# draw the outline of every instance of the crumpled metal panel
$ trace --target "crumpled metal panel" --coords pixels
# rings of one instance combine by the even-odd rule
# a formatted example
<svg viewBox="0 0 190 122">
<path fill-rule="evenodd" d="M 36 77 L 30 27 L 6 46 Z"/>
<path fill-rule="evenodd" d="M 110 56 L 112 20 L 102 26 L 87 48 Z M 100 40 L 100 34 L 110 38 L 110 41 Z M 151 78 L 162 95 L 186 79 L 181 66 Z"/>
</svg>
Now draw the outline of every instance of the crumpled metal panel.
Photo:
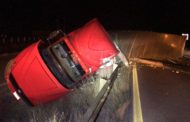
<svg viewBox="0 0 190 122">
<path fill-rule="evenodd" d="M 140 58 L 156 60 L 176 60 L 182 57 L 184 52 L 185 43 L 186 41 L 185 37 L 178 35 L 161 33 L 153 32 L 133 31 L 113 31 L 115 32 L 110 32 L 112 38 L 119 46 L 125 55 L 129 58 Z"/>
</svg>

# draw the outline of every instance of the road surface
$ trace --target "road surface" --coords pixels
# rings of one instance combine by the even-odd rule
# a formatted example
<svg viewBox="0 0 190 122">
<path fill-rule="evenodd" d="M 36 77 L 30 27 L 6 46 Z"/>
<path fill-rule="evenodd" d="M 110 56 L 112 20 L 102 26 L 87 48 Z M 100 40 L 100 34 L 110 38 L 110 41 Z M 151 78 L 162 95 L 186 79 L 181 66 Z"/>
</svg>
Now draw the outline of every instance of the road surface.
<svg viewBox="0 0 190 122">
<path fill-rule="evenodd" d="M 151 67 L 137 65 L 138 82 L 140 95 L 141 106 L 142 108 L 142 113 L 143 121 L 146 122 L 189 122 L 190 120 L 190 89 L 190 74 L 186 73 L 175 71 L 171 69 L 153 68 Z"/>
</svg>

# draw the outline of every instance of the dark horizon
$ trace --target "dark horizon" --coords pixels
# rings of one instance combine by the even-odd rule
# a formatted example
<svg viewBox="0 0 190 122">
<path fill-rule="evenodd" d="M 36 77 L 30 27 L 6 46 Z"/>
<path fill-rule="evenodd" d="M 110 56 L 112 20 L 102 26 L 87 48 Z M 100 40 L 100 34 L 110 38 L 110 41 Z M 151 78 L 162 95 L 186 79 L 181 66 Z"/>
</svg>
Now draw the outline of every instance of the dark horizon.
<svg viewBox="0 0 190 122">
<path fill-rule="evenodd" d="M 94 18 L 98 18 L 107 30 L 119 30 L 117 29 L 126 30 L 138 30 L 151 31 L 171 33 L 176 33 L 189 32 L 190 28 L 190 22 L 189 5 L 188 0 L 186 3 L 182 2 L 175 2 L 167 1 L 163 2 L 159 1 L 160 2 L 151 1 L 153 2 L 143 0 L 141 1 L 133 1 L 121 2 L 117 1 L 103 2 L 93 2 L 91 1 L 86 3 L 78 1 L 46 1 L 41 0 L 37 1 L 16 1 L 8 0 L 2 2 L 0 9 L 0 32 L 21 33 L 29 33 L 35 30 L 50 31 L 57 29 L 62 29 L 66 32 L 70 32 L 74 29 L 79 27 Z"/>
</svg>

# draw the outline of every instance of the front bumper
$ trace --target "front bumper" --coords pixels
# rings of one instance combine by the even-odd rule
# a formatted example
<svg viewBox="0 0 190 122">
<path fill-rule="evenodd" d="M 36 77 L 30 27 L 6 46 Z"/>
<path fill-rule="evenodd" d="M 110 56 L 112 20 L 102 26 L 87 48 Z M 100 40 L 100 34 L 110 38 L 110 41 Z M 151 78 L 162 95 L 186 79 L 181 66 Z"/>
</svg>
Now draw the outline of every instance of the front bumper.
<svg viewBox="0 0 190 122">
<path fill-rule="evenodd" d="M 33 105 L 30 101 L 26 96 L 22 90 L 18 85 L 15 80 L 13 75 L 11 73 L 9 77 L 9 82 L 6 83 L 9 85 L 7 86 L 12 88 L 10 89 L 11 88 L 9 88 L 13 94 L 17 100 L 18 96 L 27 104 L 31 106 L 33 106 Z M 13 88 L 15 89 L 13 90 L 11 90 Z"/>
<path fill-rule="evenodd" d="M 33 106 L 33 105 L 26 96 L 16 82 L 15 79 L 11 73 L 11 70 L 14 64 L 14 60 L 11 60 L 7 65 L 5 71 L 5 78 L 7 82 L 7 85 L 9 89 L 16 99 L 18 100 L 22 99 L 25 103 L 31 106 Z"/>
</svg>

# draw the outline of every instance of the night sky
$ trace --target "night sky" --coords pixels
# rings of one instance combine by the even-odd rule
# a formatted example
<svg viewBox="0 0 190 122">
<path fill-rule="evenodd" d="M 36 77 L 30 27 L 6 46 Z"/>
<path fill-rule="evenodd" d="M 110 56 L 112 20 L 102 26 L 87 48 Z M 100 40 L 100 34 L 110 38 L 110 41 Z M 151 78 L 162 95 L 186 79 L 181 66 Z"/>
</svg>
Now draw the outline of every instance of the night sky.
<svg viewBox="0 0 190 122">
<path fill-rule="evenodd" d="M 0 8 L 0 31 L 3 32 L 24 33 L 29 32 L 36 30 L 40 30 L 49 31 L 62 28 L 66 32 L 72 31 L 74 29 L 79 27 L 95 17 L 97 17 L 107 30 L 116 30 L 120 29 L 125 30 L 140 30 L 173 33 L 190 32 L 190 5 L 188 1 L 185 2 L 181 1 L 177 2 L 173 0 L 173 1 L 148 1 L 143 0 L 139 1 L 129 0 L 124 2 L 118 1 L 99 2 L 95 1 L 84 2 L 77 0 L 72 0 L 68 1 L 64 0 L 57 1 L 53 0 L 51 1 L 47 0 L 30 1 L 6 0 L 1 1 Z"/>
</svg>

